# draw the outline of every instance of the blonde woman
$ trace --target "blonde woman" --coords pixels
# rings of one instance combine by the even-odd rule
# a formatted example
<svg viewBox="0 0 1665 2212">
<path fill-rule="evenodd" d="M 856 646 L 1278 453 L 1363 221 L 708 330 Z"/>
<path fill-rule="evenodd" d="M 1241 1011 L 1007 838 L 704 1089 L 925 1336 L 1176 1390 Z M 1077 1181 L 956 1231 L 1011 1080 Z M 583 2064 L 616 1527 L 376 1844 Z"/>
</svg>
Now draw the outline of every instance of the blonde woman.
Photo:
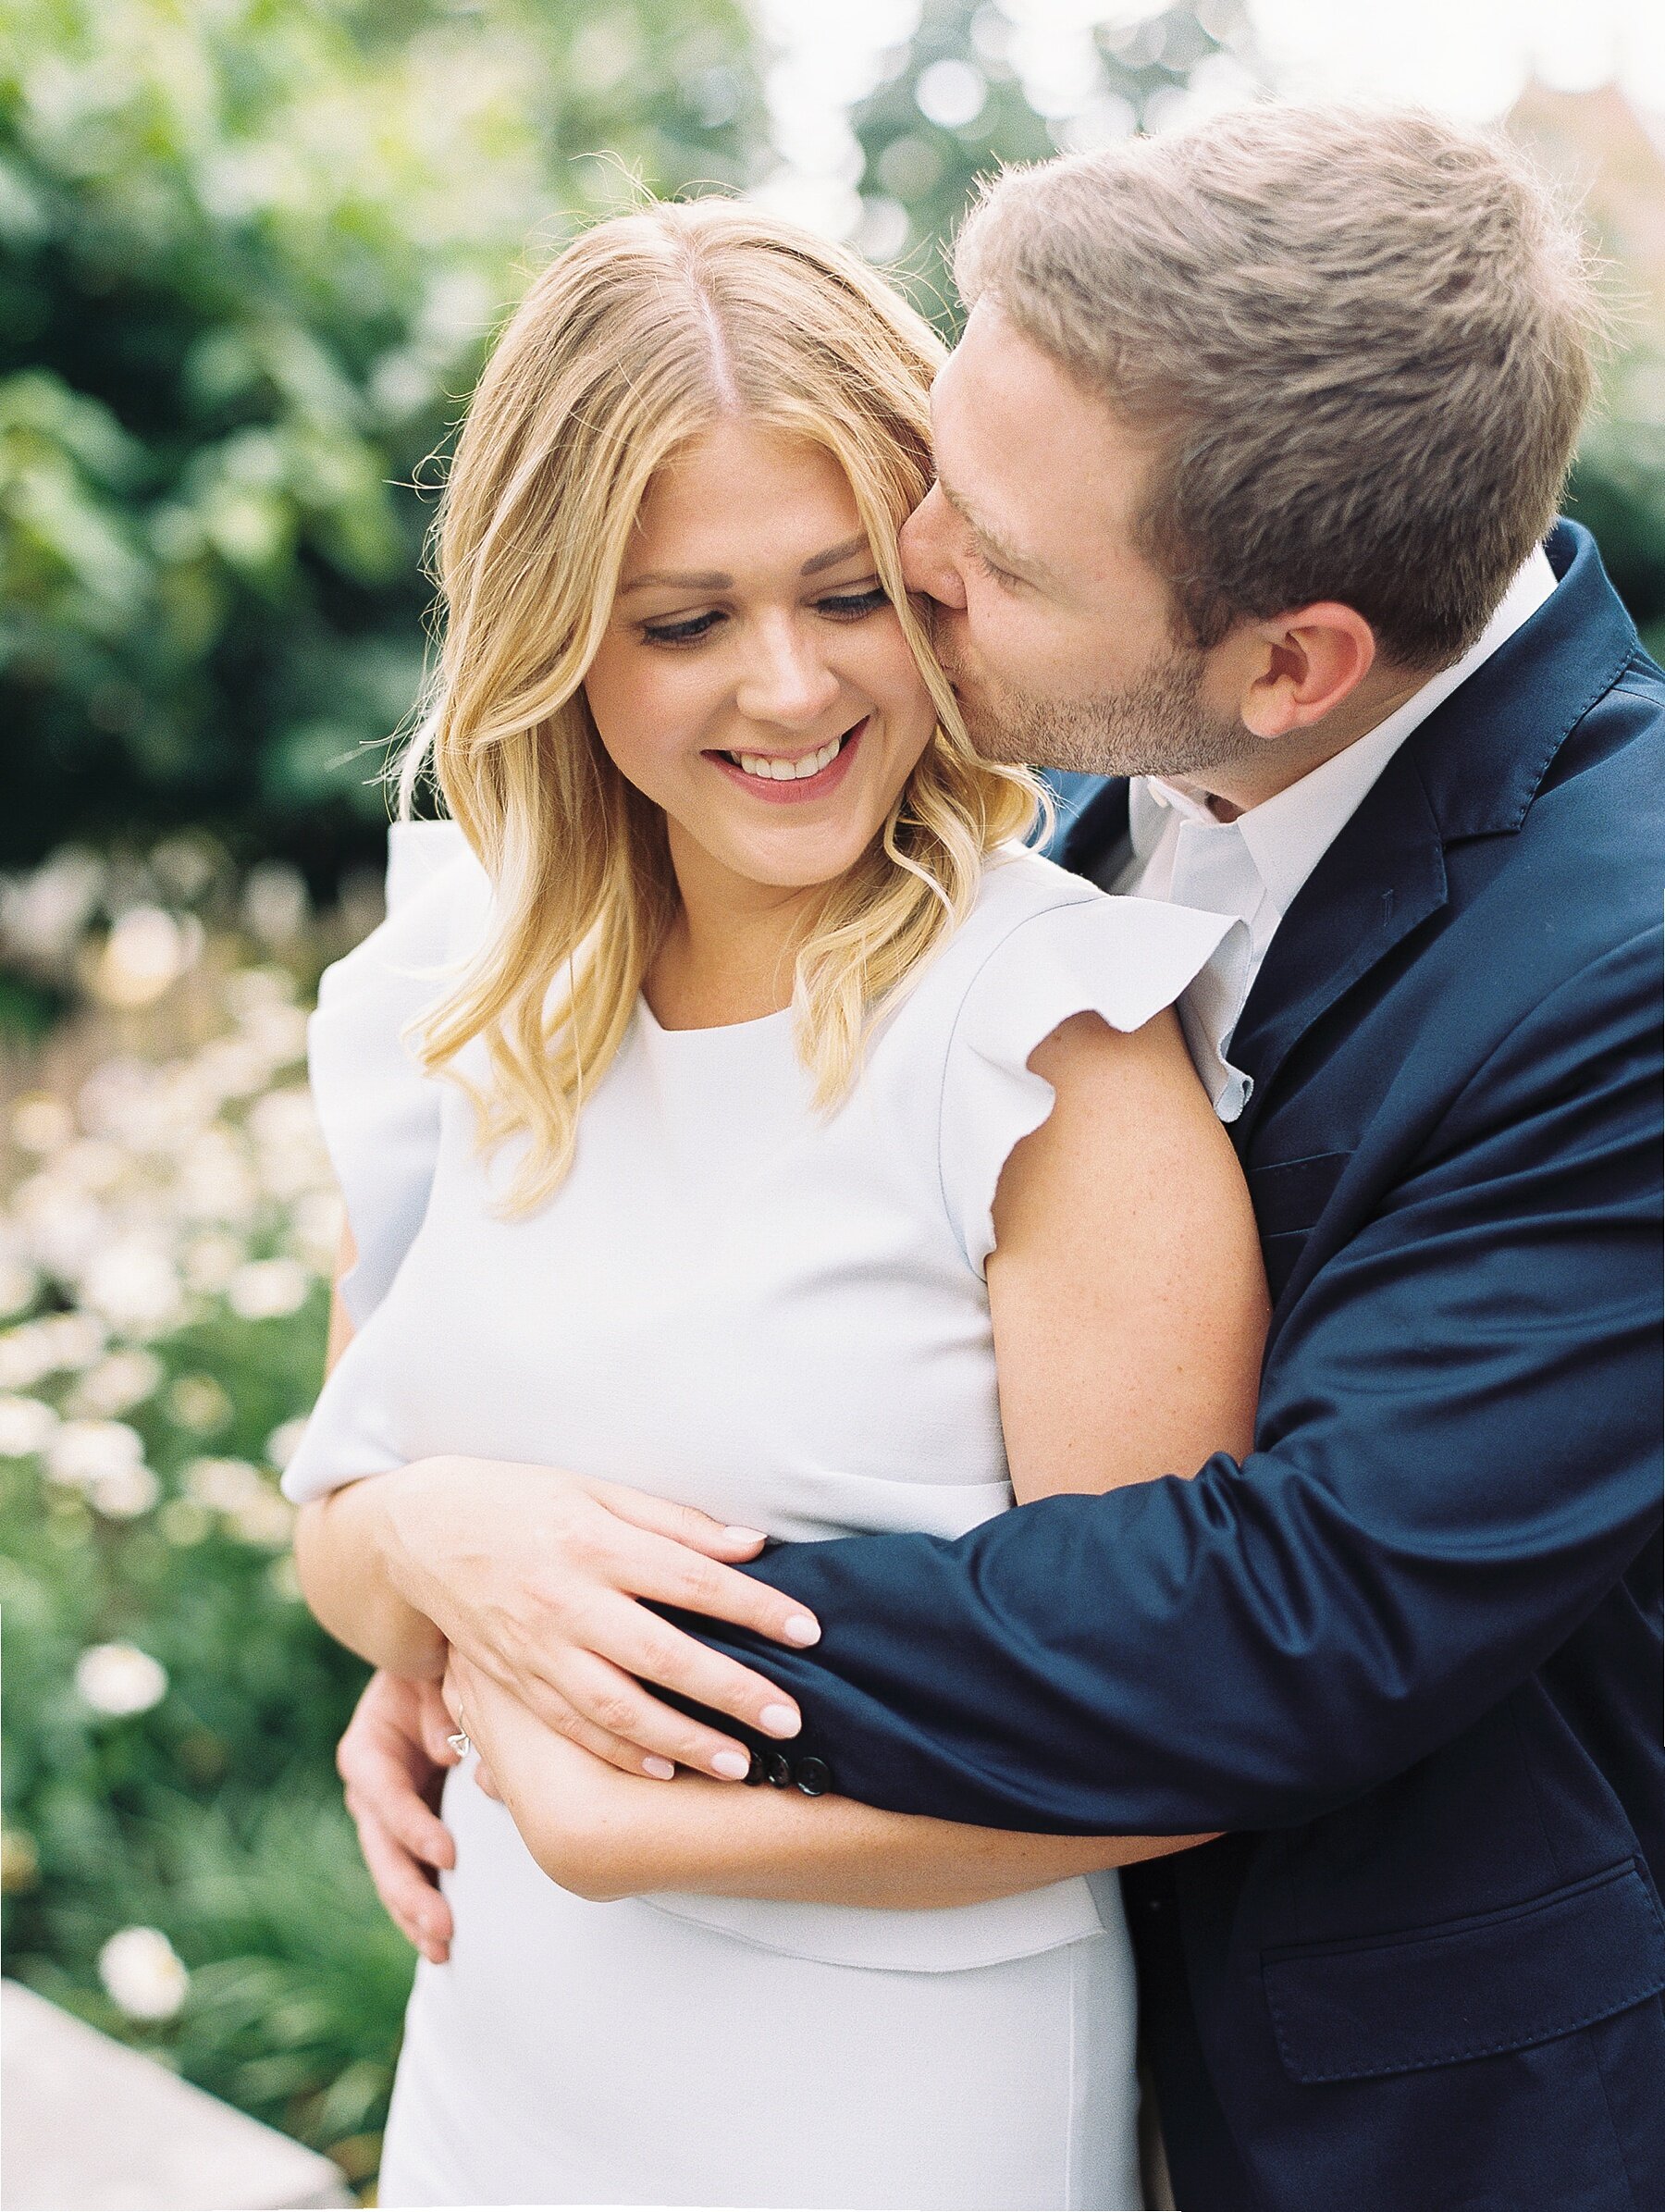
<svg viewBox="0 0 1665 2212">
<path fill-rule="evenodd" d="M 843 1800 L 783 1756 L 772 1789 L 585 1748 L 551 1727 L 502 1590 L 536 1582 L 549 1509 L 574 1470 L 783 1539 L 909 1528 L 951 1536 L 1046 1489 L 1136 1481 L 1248 1446 L 1265 1303 L 1254 1229 L 1220 1117 L 1237 1109 L 1239 1079 L 1182 1032 L 1180 995 L 1238 986 L 1241 924 L 1093 890 L 1024 847 L 1039 802 L 1028 774 L 975 757 L 899 577 L 895 533 L 930 484 L 927 395 L 941 352 L 931 330 L 853 256 L 734 204 L 700 201 L 600 224 L 546 268 L 504 331 L 471 403 L 437 539 L 447 628 L 435 696 L 403 773 L 404 801 L 430 770 L 450 821 L 395 826 L 388 921 L 326 976 L 311 1038 L 314 1084 L 358 1256 L 340 1291 L 352 1327 L 287 1475 L 306 1595 L 327 1627 L 380 1666 L 447 1683 L 472 1745 L 446 1783 L 451 1955 L 418 1963 L 387 2139 L 381 2202 L 1060 2206 L 1135 2205 L 1133 1974 L 1114 1867 L 1198 1840 L 1029 1836 L 891 1815 Z"/>
</svg>

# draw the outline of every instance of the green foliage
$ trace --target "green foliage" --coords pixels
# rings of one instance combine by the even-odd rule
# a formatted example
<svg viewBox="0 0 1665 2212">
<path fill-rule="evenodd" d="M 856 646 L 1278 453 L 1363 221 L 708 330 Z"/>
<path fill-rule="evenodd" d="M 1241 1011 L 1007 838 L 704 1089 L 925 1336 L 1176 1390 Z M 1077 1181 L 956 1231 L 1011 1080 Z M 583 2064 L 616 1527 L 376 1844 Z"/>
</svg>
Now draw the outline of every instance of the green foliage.
<svg viewBox="0 0 1665 2212">
<path fill-rule="evenodd" d="M 741 0 L 500 0 L 391 8 L 360 0 L 228 0 L 209 10 L 154 0 L 15 0 L 0 29 L 0 704 L 12 735 L 0 862 L 37 859 L 69 825 L 101 842 L 131 826 L 209 821 L 251 852 L 283 850 L 326 880 L 349 852 L 373 852 L 384 801 L 368 778 L 419 687 L 424 637 L 423 504 L 493 330 L 572 216 L 620 204 L 631 172 L 657 190 L 743 182 L 758 99 Z"/>
<path fill-rule="evenodd" d="M 905 233 L 882 253 L 926 313 L 952 338 L 959 315 L 947 264 L 948 248 L 978 180 L 1010 164 L 1038 160 L 1106 141 L 1159 119 L 1163 103 L 1177 98 L 1204 62 L 1219 67 L 1229 56 L 1247 81 L 1250 41 L 1241 0 L 1211 0 L 1161 8 L 1134 25 L 1106 22 L 1084 30 L 1076 68 L 1054 85 L 1024 79 L 1020 23 L 984 0 L 926 0 L 918 30 L 894 56 L 885 80 L 852 117 L 864 154 L 870 229 L 874 200 L 906 216 Z M 947 81 L 931 74 L 946 64 Z"/>
</svg>

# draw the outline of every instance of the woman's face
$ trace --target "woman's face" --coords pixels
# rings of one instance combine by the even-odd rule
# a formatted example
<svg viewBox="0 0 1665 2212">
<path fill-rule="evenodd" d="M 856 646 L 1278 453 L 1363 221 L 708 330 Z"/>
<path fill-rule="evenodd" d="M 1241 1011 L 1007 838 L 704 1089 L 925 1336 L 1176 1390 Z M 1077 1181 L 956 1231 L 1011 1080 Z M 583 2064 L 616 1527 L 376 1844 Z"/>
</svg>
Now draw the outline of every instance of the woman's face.
<svg viewBox="0 0 1665 2212">
<path fill-rule="evenodd" d="M 626 555 L 607 633 L 586 677 L 586 694 L 604 748 L 623 774 L 664 811 L 684 892 L 693 868 L 706 880 L 789 889 L 828 883 L 854 864 L 877 834 L 935 727 L 935 710 L 879 578 L 850 488 L 838 463 L 822 449 L 738 419 L 727 420 L 686 445 L 650 485 Z"/>
</svg>

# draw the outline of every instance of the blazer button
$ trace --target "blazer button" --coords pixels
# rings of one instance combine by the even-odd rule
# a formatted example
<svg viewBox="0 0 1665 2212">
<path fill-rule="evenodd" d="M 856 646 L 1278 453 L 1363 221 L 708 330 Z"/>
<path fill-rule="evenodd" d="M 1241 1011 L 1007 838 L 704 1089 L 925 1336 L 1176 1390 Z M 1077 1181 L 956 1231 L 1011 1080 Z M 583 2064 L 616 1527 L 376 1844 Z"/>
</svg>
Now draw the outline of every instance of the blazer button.
<svg viewBox="0 0 1665 2212">
<path fill-rule="evenodd" d="M 799 1761 L 796 1778 L 797 1786 L 804 1795 L 814 1797 L 828 1793 L 832 1786 L 832 1774 L 824 1761 L 811 1755 Z"/>
<path fill-rule="evenodd" d="M 759 1753 L 753 1749 L 750 1758 L 749 1768 L 744 1779 L 747 1786 L 757 1786 L 761 1784 L 767 1779 L 764 1761 Z"/>
<path fill-rule="evenodd" d="M 779 1788 L 789 1786 L 795 1778 L 791 1763 L 783 1754 L 776 1752 L 769 1757 L 766 1763 L 766 1773 L 768 1781 L 773 1786 Z"/>
</svg>

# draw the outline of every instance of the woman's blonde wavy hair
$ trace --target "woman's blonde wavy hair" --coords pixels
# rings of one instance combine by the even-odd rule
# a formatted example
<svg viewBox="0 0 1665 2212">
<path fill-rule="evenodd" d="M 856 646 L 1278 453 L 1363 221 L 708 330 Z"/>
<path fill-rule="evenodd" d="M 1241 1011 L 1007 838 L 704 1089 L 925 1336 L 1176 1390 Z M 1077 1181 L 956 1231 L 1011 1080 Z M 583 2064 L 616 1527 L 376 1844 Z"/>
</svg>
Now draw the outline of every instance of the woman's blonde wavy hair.
<svg viewBox="0 0 1665 2212">
<path fill-rule="evenodd" d="M 708 198 L 650 206 L 601 222 L 574 240 L 536 278 L 493 349 L 469 409 L 431 533 L 443 625 L 439 661 L 417 711 L 421 723 L 392 765 L 403 820 L 430 780 L 494 884 L 494 926 L 458 982 L 422 1019 L 415 1040 L 425 1067 L 460 1081 L 475 1105 L 484 1151 L 520 1132 L 529 1140 L 503 1202 L 509 1213 L 530 1211 L 557 1188 L 573 1158 L 579 1111 L 617 1053 L 677 898 L 661 812 L 621 775 L 599 741 L 582 685 L 606 629 L 630 534 L 652 477 L 679 448 L 726 414 L 816 443 L 845 472 L 881 577 L 938 711 L 938 727 L 872 847 L 825 892 L 796 951 L 793 1000 L 798 1049 L 826 1107 L 855 1080 L 867 1033 L 941 936 L 972 904 L 985 854 L 1030 830 L 1045 801 L 1029 772 L 977 758 L 901 578 L 896 533 L 931 482 L 927 393 L 944 350 L 927 323 L 856 255 L 751 206 Z M 488 1091 L 459 1073 L 456 1057 L 478 1036 L 490 1069 Z"/>
</svg>

